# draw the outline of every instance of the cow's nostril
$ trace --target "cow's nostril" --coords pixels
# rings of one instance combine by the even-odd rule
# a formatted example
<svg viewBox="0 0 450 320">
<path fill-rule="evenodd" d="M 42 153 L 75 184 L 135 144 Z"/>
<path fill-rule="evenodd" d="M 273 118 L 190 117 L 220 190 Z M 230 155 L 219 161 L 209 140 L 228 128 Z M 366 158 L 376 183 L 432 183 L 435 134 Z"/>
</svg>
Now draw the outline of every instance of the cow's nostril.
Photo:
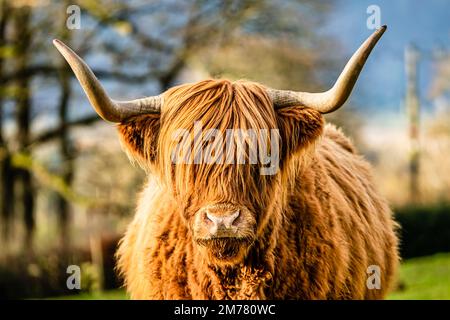
<svg viewBox="0 0 450 320">
<path fill-rule="evenodd" d="M 231 226 L 233 225 L 234 226 L 236 225 L 239 219 L 238 219 L 240 215 L 240 211 L 238 210 L 236 211 L 228 218 L 229 224 Z"/>
<path fill-rule="evenodd" d="M 232 225 L 235 226 L 238 224 L 240 219 L 239 220 L 240 216 L 240 211 L 236 211 L 234 215 L 233 222 L 232 220 Z"/>
<path fill-rule="evenodd" d="M 233 213 L 223 217 L 222 219 L 223 225 L 224 223 L 225 228 L 231 228 L 234 224 L 235 226 L 234 222 L 236 221 L 240 214 L 239 210 L 238 210 L 234 212 Z"/>
<path fill-rule="evenodd" d="M 204 216 L 204 218 L 205 222 L 210 223 L 214 223 L 215 221 L 214 216 L 213 216 L 208 212 L 206 212 Z"/>
</svg>

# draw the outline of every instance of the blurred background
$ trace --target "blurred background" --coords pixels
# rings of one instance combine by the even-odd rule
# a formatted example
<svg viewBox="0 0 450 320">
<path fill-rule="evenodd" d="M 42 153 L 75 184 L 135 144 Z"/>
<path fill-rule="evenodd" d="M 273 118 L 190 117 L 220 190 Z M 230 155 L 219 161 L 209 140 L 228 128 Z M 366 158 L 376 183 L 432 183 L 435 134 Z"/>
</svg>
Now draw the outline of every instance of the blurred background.
<svg viewBox="0 0 450 320">
<path fill-rule="evenodd" d="M 114 126 L 103 122 L 93 111 L 73 75 L 52 44 L 54 38 L 61 39 L 86 60 L 113 98 L 131 99 L 159 93 L 176 84 L 210 78 L 248 79 L 281 89 L 311 91 L 329 89 L 350 56 L 378 24 L 388 24 L 388 30 L 371 55 L 349 100 L 343 108 L 327 117 L 328 121 L 339 124 L 373 166 L 378 187 L 388 199 L 401 226 L 401 253 L 403 259 L 396 290 L 388 297 L 392 299 L 450 299 L 450 2 L 445 0 L 413 1 L 406 0 L 388 1 L 255 0 L 223 1 L 216 0 L 100 1 L 0 0 L 0 299 L 11 298 L 126 298 L 114 271 L 114 254 L 117 242 L 132 217 L 137 195 L 144 178 L 144 172 L 130 164 L 121 150 Z M 68 265 L 81 267 L 81 289 L 70 290 L 66 285 Z"/>
</svg>

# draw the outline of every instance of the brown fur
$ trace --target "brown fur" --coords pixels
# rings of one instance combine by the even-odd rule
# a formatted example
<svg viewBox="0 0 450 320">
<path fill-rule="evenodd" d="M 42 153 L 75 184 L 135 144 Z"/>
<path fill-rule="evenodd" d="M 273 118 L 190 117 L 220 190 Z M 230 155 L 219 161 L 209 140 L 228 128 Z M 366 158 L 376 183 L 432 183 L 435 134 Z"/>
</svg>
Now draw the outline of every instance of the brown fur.
<svg viewBox="0 0 450 320">
<path fill-rule="evenodd" d="M 396 228 L 389 207 L 374 187 L 369 164 L 357 154 L 351 142 L 332 125 L 324 125 L 323 117 L 314 110 L 297 106 L 275 111 L 262 86 L 252 83 L 210 80 L 174 88 L 166 93 L 162 115 L 145 115 L 133 118 L 119 125 L 119 131 L 125 150 L 149 172 L 148 181 L 140 197 L 136 215 L 120 245 L 118 252 L 118 267 L 124 278 L 126 287 L 132 298 L 139 299 L 364 299 L 383 298 L 391 286 L 398 263 Z M 172 164 L 169 157 L 173 144 L 170 140 L 172 132 L 178 128 L 192 128 L 192 123 L 200 118 L 206 128 L 279 128 L 281 139 L 280 171 L 274 176 L 259 176 L 254 165 L 194 164 Z M 243 205 L 255 214 L 256 228 L 252 241 L 244 244 L 238 242 L 206 244 L 194 241 L 191 227 L 195 212 L 205 204 L 229 201 Z M 202 248 L 207 245 L 232 253 L 242 249 L 244 254 L 231 263 L 222 263 L 206 256 Z M 367 269 L 371 265 L 378 265 L 381 270 L 381 289 L 369 290 L 366 285 Z"/>
</svg>

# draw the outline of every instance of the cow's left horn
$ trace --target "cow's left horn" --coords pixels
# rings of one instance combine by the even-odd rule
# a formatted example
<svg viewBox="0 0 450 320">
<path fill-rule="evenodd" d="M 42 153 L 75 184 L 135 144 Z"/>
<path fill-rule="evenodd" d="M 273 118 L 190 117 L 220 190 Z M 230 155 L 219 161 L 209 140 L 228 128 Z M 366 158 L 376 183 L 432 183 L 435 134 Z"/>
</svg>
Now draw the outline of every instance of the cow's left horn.
<svg viewBox="0 0 450 320">
<path fill-rule="evenodd" d="M 290 106 L 299 105 L 315 109 L 322 113 L 330 113 L 342 106 L 349 96 L 360 73 L 370 53 L 387 28 L 386 26 L 382 26 L 371 35 L 360 47 L 353 55 L 346 65 L 333 87 L 326 92 L 318 93 L 298 92 L 282 90 L 268 89 L 269 98 L 271 98 L 275 108 L 280 108 Z"/>
<path fill-rule="evenodd" d="M 161 109 L 162 99 L 161 95 L 139 99 L 128 101 L 117 101 L 113 100 L 109 97 L 97 78 L 87 64 L 74 52 L 62 42 L 55 39 L 53 43 L 69 64 L 87 96 L 91 104 L 99 115 L 105 120 L 112 122 L 120 122 L 130 117 L 142 114 L 155 113 L 159 113 Z"/>
</svg>

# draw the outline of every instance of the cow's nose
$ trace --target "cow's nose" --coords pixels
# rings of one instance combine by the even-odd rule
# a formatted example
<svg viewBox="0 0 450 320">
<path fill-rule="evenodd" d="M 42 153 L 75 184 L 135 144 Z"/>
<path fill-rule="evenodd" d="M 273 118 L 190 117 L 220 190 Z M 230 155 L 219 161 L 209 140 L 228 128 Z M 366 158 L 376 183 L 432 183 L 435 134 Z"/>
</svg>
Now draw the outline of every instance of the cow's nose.
<svg viewBox="0 0 450 320">
<path fill-rule="evenodd" d="M 209 231 L 211 235 L 221 236 L 222 233 L 227 233 L 236 229 L 237 229 L 236 222 L 240 215 L 239 209 L 234 211 L 228 212 L 213 213 L 206 210 L 205 217 L 206 223 L 208 227 Z"/>
</svg>

